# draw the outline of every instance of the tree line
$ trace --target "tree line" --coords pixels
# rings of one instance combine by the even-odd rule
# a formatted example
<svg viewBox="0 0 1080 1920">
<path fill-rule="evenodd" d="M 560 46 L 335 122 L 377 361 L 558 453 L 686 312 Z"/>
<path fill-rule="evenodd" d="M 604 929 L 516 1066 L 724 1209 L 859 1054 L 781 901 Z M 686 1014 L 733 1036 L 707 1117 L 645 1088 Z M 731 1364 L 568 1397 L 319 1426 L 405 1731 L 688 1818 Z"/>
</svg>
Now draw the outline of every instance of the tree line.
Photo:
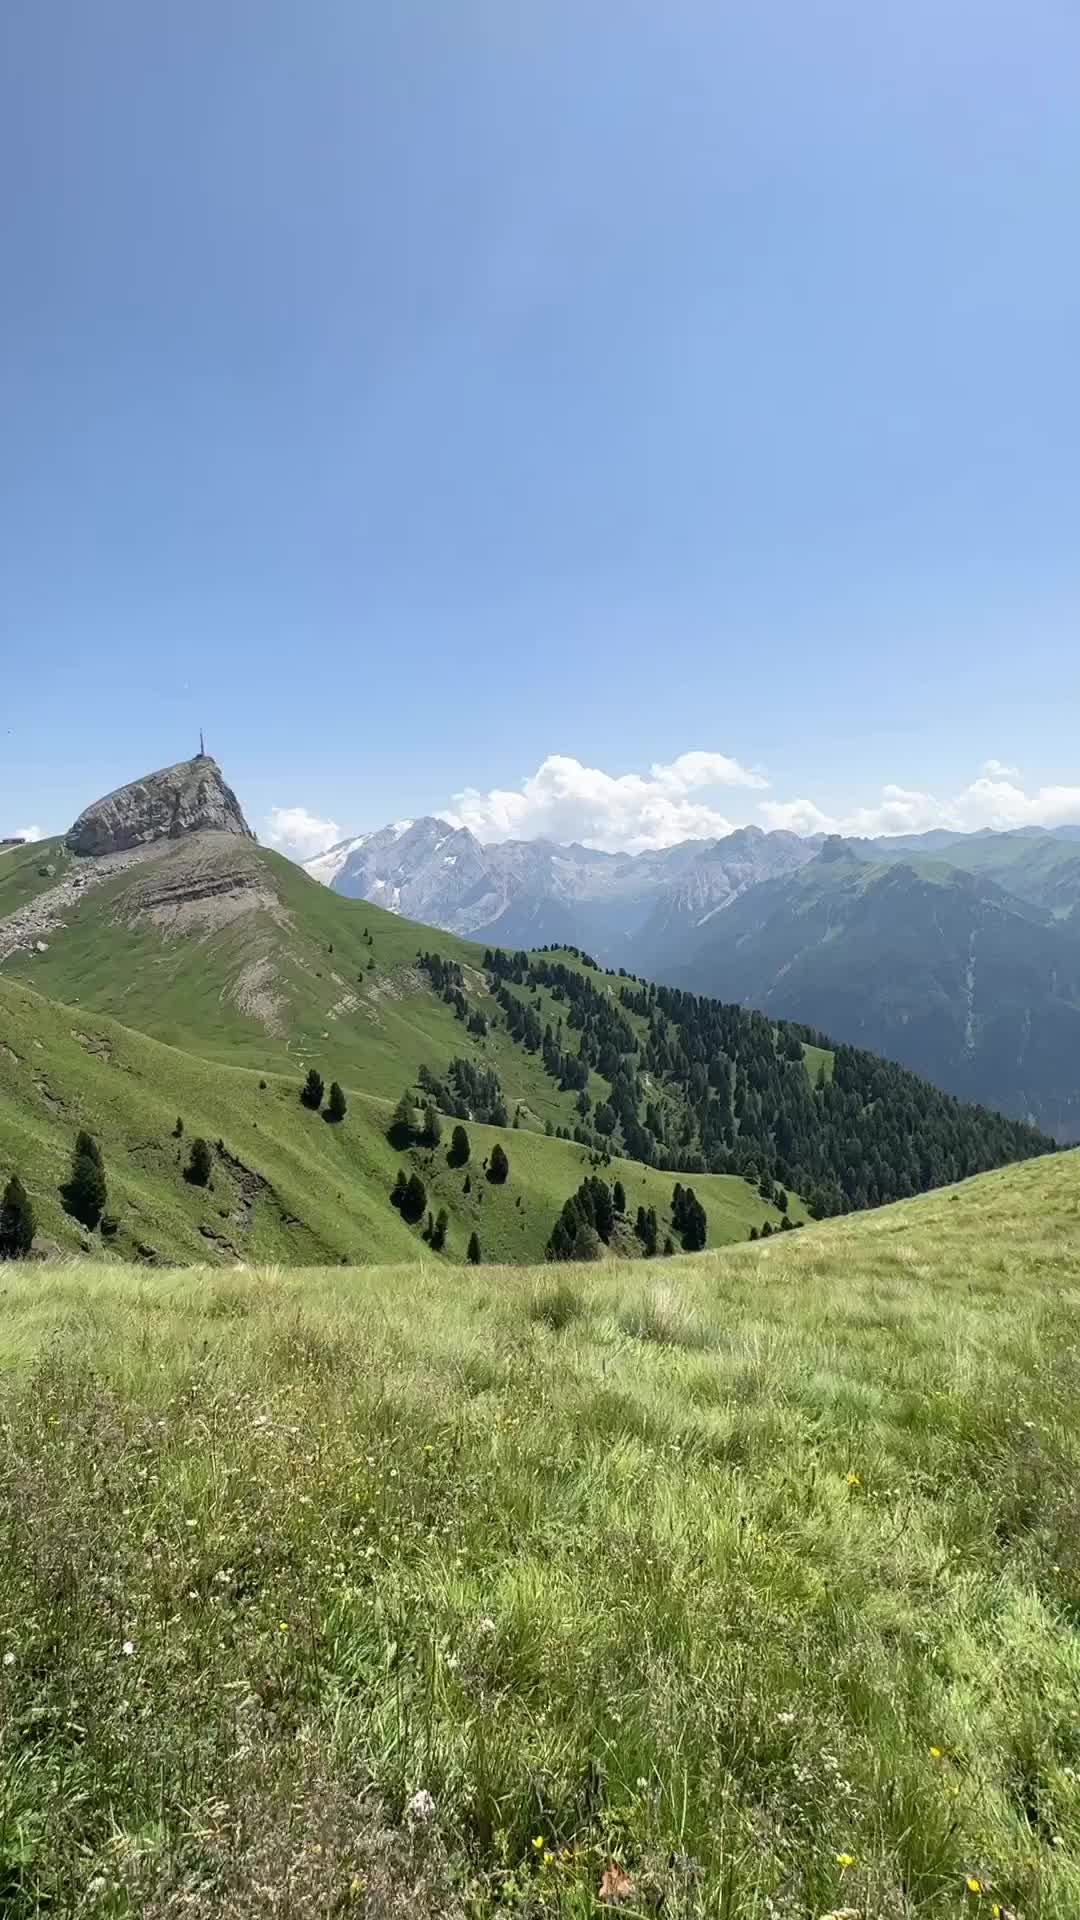
<svg viewBox="0 0 1080 1920">
<path fill-rule="evenodd" d="M 578 1121 L 571 1137 L 594 1150 L 613 1151 L 673 1173 L 738 1174 L 785 1210 L 789 1189 L 801 1194 L 814 1218 L 885 1203 L 1056 1148 L 1054 1141 L 1022 1122 L 956 1099 L 895 1064 L 857 1047 L 836 1047 L 815 1030 L 627 975 L 614 982 L 589 977 L 550 952 L 501 954 L 488 950 L 484 960 L 511 1036 L 539 1051 L 548 1072 L 563 1090 L 578 1088 Z M 514 989 L 546 989 L 561 1011 L 545 1025 Z M 608 1097 L 592 1107 L 586 1088 L 590 1069 L 609 1082 Z M 831 1057 L 831 1074 L 822 1060 L 811 1077 L 805 1050 L 813 1045 Z"/>
</svg>

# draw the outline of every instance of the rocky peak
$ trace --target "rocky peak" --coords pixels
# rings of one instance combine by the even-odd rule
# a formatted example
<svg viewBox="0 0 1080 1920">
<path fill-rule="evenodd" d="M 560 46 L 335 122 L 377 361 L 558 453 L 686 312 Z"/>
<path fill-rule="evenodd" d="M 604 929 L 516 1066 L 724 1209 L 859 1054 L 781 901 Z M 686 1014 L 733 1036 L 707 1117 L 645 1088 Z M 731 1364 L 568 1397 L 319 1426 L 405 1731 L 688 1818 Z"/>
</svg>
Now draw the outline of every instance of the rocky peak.
<svg viewBox="0 0 1080 1920">
<path fill-rule="evenodd" d="M 191 759 L 147 775 L 99 799 L 83 811 L 66 836 L 68 848 L 75 854 L 99 856 L 209 830 L 254 838 L 231 788 L 227 785 L 216 762 L 203 752 Z"/>
</svg>

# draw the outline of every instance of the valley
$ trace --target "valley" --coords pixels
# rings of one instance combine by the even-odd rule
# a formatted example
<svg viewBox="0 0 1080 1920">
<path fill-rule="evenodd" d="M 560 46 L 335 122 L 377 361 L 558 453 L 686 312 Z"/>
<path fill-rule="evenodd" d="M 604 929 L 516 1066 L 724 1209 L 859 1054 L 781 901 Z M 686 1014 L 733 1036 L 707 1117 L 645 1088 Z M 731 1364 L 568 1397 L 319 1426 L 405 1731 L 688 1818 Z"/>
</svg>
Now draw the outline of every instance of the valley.
<svg viewBox="0 0 1080 1920">
<path fill-rule="evenodd" d="M 525 1264 L 542 1258 L 565 1207 L 594 1178 L 624 1197 L 593 1252 L 630 1259 L 679 1248 L 677 1185 L 688 1184 L 705 1216 L 705 1246 L 796 1228 L 808 1219 L 872 1205 L 1048 1149 L 1047 1136 L 945 1099 L 917 1079 L 818 1033 L 602 970 L 578 950 L 504 952 L 415 925 L 382 907 L 341 897 L 253 838 L 213 762 L 195 760 L 133 784 L 87 811 L 99 856 L 77 856 L 63 839 L 0 854 L 0 1164 L 25 1182 L 44 1248 L 161 1263 L 440 1261 L 466 1257 Z M 85 1130 L 99 1143 L 108 1181 L 107 1233 L 73 1216 L 63 1194 L 75 1137 Z M 342 1088 L 348 1114 L 338 1126 L 303 1107 L 299 1091 L 311 1071 Z M 419 1183 L 420 1215 L 411 1221 L 389 1199 L 400 1172 Z M 191 1141 L 208 1142 L 213 1176 L 207 1188 L 185 1177 Z M 470 1134 L 469 1166 L 450 1164 L 450 1133 L 459 1119 Z M 509 1179 L 487 1178 L 496 1145 L 509 1156 Z M 414 1118 L 398 1139 L 393 1114 L 404 1097 Z M 470 1090 L 480 1076 L 494 1089 L 483 1107 Z M 435 1141 L 425 1135 L 426 1106 L 438 1108 Z"/>
<path fill-rule="evenodd" d="M 980 1101 L 1042 1128 L 1063 1144 L 1080 1136 L 1080 861 L 1074 829 L 928 834 L 860 841 L 743 827 L 716 842 L 689 841 L 655 853 L 621 856 L 539 842 L 482 846 L 468 831 L 430 818 L 354 839 L 307 863 L 309 872 L 348 897 L 367 898 L 494 945 L 577 944 L 612 967 L 823 1029 L 835 1038 L 894 1059 L 961 1098 Z"/>
</svg>

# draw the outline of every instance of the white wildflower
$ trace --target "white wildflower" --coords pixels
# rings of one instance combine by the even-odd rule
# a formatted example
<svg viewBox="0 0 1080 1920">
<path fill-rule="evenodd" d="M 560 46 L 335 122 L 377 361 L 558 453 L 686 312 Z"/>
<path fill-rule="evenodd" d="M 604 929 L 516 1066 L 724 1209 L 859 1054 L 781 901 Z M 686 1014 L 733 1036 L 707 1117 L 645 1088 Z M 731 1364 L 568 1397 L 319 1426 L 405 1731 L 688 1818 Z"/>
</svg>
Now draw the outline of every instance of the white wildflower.
<svg viewBox="0 0 1080 1920">
<path fill-rule="evenodd" d="M 420 1789 L 408 1802 L 405 1810 L 407 1815 L 411 1820 L 422 1823 L 430 1822 L 436 1815 L 436 1803 L 428 1790 Z"/>
</svg>

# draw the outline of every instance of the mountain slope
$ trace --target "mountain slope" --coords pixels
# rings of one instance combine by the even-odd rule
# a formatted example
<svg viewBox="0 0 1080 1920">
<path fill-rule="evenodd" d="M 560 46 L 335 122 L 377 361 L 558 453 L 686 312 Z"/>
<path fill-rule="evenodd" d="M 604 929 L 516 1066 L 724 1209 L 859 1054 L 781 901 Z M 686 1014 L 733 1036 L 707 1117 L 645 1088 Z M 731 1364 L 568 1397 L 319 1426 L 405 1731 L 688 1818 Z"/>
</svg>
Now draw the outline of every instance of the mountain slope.
<svg viewBox="0 0 1080 1920">
<path fill-rule="evenodd" d="M 392 1103 L 346 1081 L 349 1114 L 336 1126 L 300 1105 L 298 1075 L 223 1065 L 162 1044 L 106 1018 L 50 1002 L 0 974 L 0 1169 L 17 1166 L 32 1196 L 41 1236 L 68 1250 L 101 1245 L 64 1212 L 61 1196 L 76 1131 L 84 1127 L 100 1141 L 109 1183 L 109 1210 L 121 1223 L 106 1249 L 117 1257 L 212 1263 L 259 1260 L 299 1264 L 432 1259 L 418 1234 L 387 1201 L 402 1161 L 421 1172 L 433 1212 L 444 1206 L 449 1216 L 446 1256 L 463 1260 L 469 1235 L 476 1230 L 486 1258 L 514 1262 L 541 1260 L 553 1221 L 588 1169 L 580 1146 L 539 1133 L 467 1123 L 473 1156 L 466 1171 L 450 1166 L 447 1149 L 400 1151 L 386 1138 Z M 781 1216 L 740 1178 L 707 1175 L 696 1182 L 708 1219 L 710 1244 L 719 1245 Z M 622 1179 L 633 1205 L 654 1206 L 668 1232 L 673 1182 L 657 1170 L 614 1160 L 606 1177 Z M 183 1177 L 192 1140 L 200 1135 L 215 1144 L 212 1191 L 193 1186 Z M 496 1141 L 504 1143 L 512 1170 L 505 1186 L 488 1183 L 482 1169 Z"/>
<path fill-rule="evenodd" d="M 714 1242 L 801 1217 L 800 1194 L 818 1215 L 871 1204 L 1042 1150 L 1049 1142 L 994 1115 L 962 1109 L 896 1068 L 755 1016 L 602 973 L 580 954 L 489 951 L 332 892 L 239 830 L 173 833 L 168 811 L 136 797 L 118 851 L 87 860 L 59 842 L 14 851 L 0 859 L 0 947 L 4 978 L 42 997 L 0 1015 L 7 1060 L 11 1160 L 22 1130 L 45 1155 L 46 1212 L 55 1233 L 75 1231 L 56 1215 L 57 1169 L 78 1126 L 101 1127 L 124 1164 L 139 1149 L 123 1231 L 134 1245 L 160 1179 L 162 1235 L 187 1258 L 196 1232 L 224 1258 L 261 1253 L 308 1259 L 312 1235 L 337 1258 L 426 1257 L 423 1242 L 389 1209 L 388 1188 L 401 1161 L 424 1180 L 430 1213 L 446 1207 L 452 1249 L 476 1229 L 487 1257 L 538 1258 L 569 1194 L 597 1167 L 624 1185 L 629 1211 L 613 1242 L 630 1251 L 654 1231 L 636 1213 L 654 1208 L 659 1246 L 672 1218 L 675 1178 L 693 1177 Z M 407 1089 L 410 1100 L 481 1129 L 469 1177 L 412 1135 L 389 1146 L 390 1111 Z M 179 1190 L 170 1127 L 179 1113 L 186 1131 L 222 1141 L 220 1230 L 195 1194 Z M 340 1134 L 302 1110 L 296 1093 L 310 1068 L 345 1087 L 350 1113 Z M 514 1170 L 505 1189 L 484 1179 L 483 1159 L 500 1139 Z M 99 1033 L 93 1015 L 118 1021 L 128 1038 Z M 134 1042 L 161 1044 L 152 1061 Z M 100 1064 L 124 1057 L 123 1077 Z"/>
<path fill-rule="evenodd" d="M 791 878 L 757 887 L 706 927 L 681 960 L 665 970 L 677 982 L 791 1019 L 819 1024 L 832 1034 L 892 1057 L 955 1093 L 1030 1118 L 1063 1141 L 1080 1134 L 1080 920 L 1056 922 L 1048 910 L 1010 896 L 990 878 L 913 856 L 886 865 L 859 860 L 851 848 L 836 846 Z"/>
</svg>

